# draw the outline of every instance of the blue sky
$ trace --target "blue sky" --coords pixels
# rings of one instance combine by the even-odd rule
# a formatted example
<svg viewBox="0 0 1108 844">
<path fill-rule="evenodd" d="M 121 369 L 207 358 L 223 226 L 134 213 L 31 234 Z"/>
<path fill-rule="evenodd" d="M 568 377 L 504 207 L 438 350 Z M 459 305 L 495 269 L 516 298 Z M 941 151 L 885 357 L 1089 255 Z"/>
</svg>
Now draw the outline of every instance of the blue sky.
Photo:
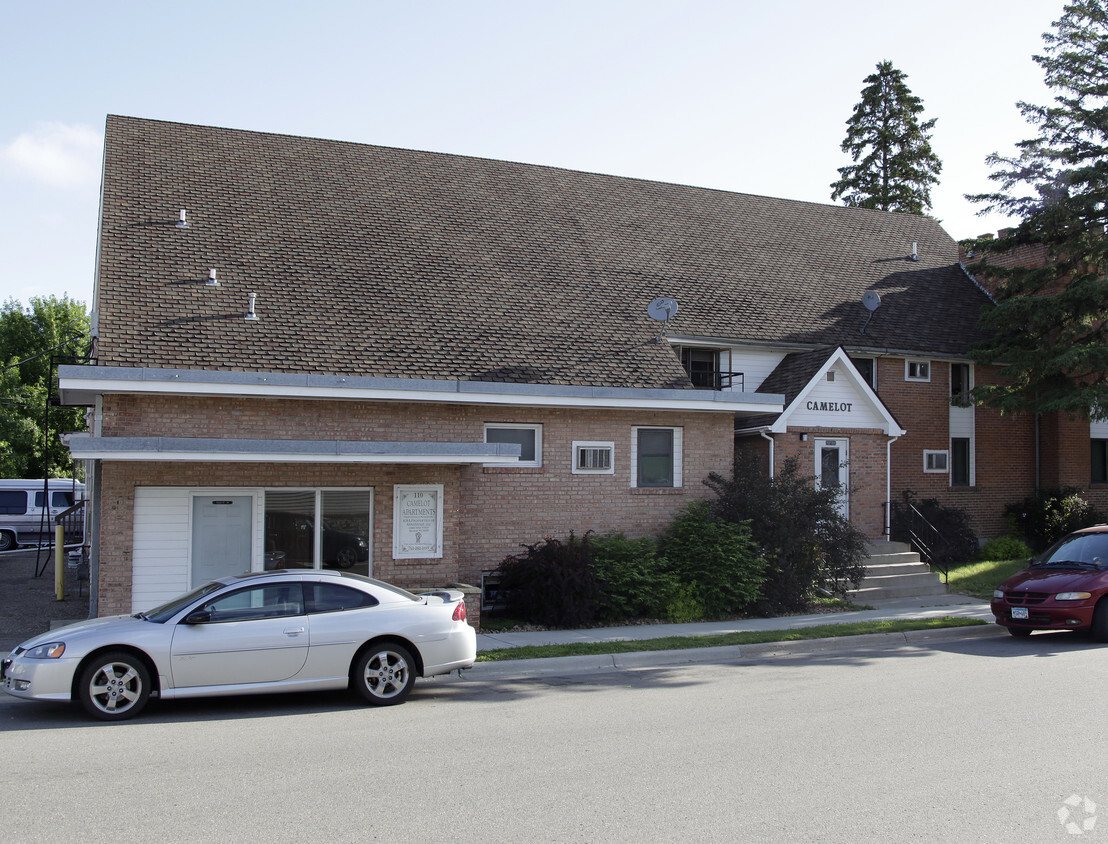
<svg viewBox="0 0 1108 844">
<path fill-rule="evenodd" d="M 165 3 L 60 1 L 5 4 L 0 49 L 0 254 L 6 271 L 0 279 L 0 301 L 52 294 L 91 300 L 104 119 L 110 113 L 470 155 L 829 203 L 831 182 L 848 159 L 839 147 L 865 77 L 885 58 L 908 75 L 908 85 L 924 102 L 926 118 L 938 118 L 931 144 L 945 166 L 933 196 L 933 212 L 956 239 L 995 230 L 1007 221 L 980 217 L 962 195 L 989 189 L 985 156 L 1032 134 L 1015 101 L 1047 102 L 1050 95 L 1031 56 L 1042 50 L 1041 35 L 1062 12 L 1063 0 L 931 0 L 926 4 L 897 4 L 882 0 L 801 0 L 777 5 L 753 0 L 545 0 L 394 1 L 201 0 Z"/>
</svg>

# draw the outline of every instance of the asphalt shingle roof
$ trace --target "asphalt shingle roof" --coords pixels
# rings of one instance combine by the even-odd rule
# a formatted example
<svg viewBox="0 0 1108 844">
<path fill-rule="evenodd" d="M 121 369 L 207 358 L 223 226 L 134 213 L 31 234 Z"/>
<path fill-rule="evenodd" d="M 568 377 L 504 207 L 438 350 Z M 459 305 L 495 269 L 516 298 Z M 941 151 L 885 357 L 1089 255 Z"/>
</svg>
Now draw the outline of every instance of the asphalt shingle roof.
<svg viewBox="0 0 1108 844">
<path fill-rule="evenodd" d="M 645 315 L 647 304 L 657 296 L 674 296 L 681 307 L 669 327 L 670 335 L 963 354 L 977 337 L 976 316 L 987 300 L 959 267 L 955 242 L 931 218 L 793 201 L 508 162 L 332 141 L 110 116 L 107 125 L 98 297 L 100 336 L 96 359 L 103 365 L 225 369 L 634 387 L 690 387 L 678 360 L 666 344 L 652 343 L 659 326 Z M 870 288 L 883 298 L 863 336 L 862 294 Z M 256 293 L 258 323 L 243 320 L 250 292 Z M 220 287 L 204 284 L 211 268 L 217 269 Z M 175 226 L 181 209 L 187 209 L 188 229 Z M 917 242 L 921 261 L 906 258 Z"/>
</svg>

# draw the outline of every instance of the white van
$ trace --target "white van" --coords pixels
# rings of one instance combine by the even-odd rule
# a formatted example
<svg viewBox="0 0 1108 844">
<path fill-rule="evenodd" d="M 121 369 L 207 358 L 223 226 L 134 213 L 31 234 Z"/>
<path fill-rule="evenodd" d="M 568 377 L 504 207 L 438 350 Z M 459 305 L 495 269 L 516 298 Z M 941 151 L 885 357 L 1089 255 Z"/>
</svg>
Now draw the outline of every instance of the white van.
<svg viewBox="0 0 1108 844">
<path fill-rule="evenodd" d="M 54 533 L 54 518 L 86 497 L 84 483 L 69 479 L 50 479 L 45 487 L 42 479 L 0 479 L 0 551 L 13 550 L 21 545 L 52 541 Z"/>
</svg>

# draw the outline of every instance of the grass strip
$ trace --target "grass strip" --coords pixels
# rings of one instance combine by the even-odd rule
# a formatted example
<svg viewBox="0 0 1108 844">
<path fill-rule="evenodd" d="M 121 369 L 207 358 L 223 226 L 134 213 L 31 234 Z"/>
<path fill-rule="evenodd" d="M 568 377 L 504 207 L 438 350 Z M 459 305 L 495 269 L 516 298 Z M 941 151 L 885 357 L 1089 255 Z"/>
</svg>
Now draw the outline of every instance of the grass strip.
<svg viewBox="0 0 1108 844">
<path fill-rule="evenodd" d="M 893 633 L 944 628 L 982 625 L 989 623 L 979 619 L 945 616 L 931 619 L 909 619 L 829 624 L 783 630 L 749 631 L 699 636 L 673 636 L 642 640 L 536 645 L 480 651 L 477 655 L 477 662 L 489 662 L 520 659 L 537 659 L 557 657 L 640 652 L 757 644 L 863 635 L 877 633 Z"/>
</svg>

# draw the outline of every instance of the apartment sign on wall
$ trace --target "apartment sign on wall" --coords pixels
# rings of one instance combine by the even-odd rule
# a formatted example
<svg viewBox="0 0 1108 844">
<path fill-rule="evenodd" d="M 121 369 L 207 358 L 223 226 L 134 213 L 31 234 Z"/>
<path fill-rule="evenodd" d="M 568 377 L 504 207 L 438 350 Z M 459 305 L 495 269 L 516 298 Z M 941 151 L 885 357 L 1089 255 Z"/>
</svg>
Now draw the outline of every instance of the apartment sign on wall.
<svg viewBox="0 0 1108 844">
<path fill-rule="evenodd" d="M 440 558 L 443 554 L 442 536 L 443 514 L 443 485 L 395 485 L 394 490 L 393 559 L 414 558 Z"/>
</svg>

